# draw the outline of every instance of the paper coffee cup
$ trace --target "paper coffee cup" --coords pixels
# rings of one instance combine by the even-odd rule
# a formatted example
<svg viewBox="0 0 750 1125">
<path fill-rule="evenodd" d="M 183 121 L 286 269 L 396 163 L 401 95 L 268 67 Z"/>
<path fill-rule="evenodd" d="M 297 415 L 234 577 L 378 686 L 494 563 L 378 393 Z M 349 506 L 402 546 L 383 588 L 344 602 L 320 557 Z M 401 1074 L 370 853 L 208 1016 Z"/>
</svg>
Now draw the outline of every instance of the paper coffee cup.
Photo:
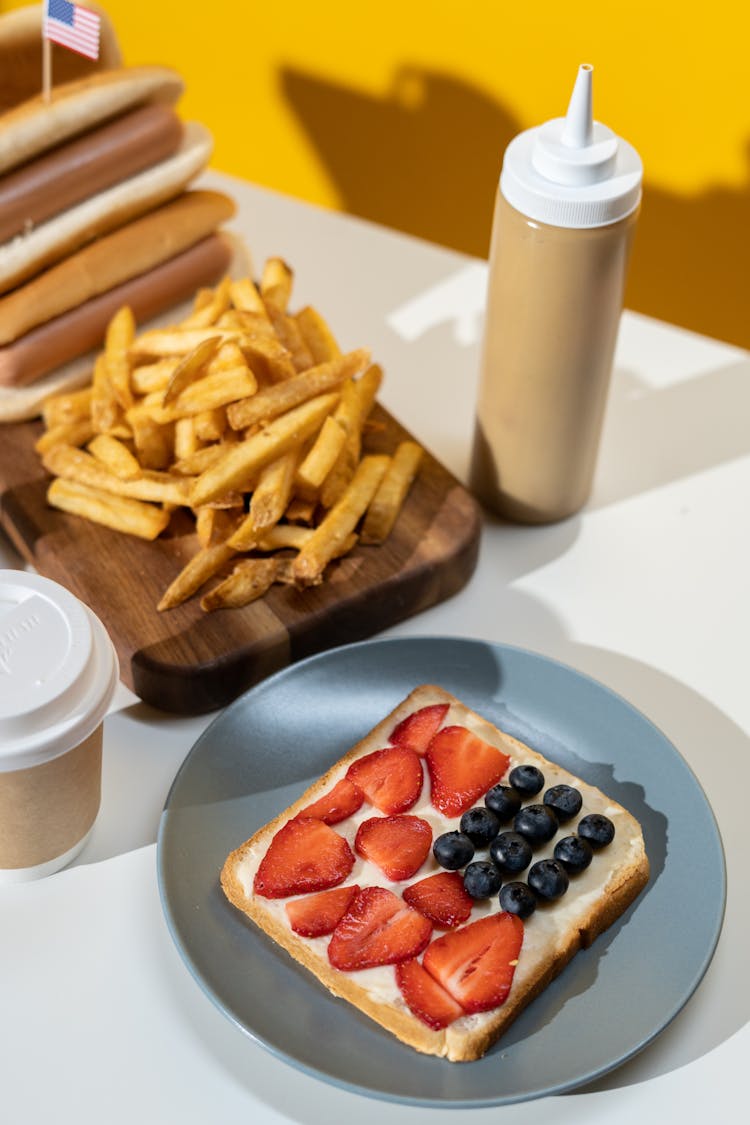
<svg viewBox="0 0 750 1125">
<path fill-rule="evenodd" d="M 0 883 L 17 882 L 45 876 L 67 865 L 80 851 L 91 832 L 99 809 L 101 790 L 102 722 L 117 684 L 119 669 L 114 647 L 100 621 L 91 610 L 59 584 L 33 574 L 0 569 Z"/>
</svg>

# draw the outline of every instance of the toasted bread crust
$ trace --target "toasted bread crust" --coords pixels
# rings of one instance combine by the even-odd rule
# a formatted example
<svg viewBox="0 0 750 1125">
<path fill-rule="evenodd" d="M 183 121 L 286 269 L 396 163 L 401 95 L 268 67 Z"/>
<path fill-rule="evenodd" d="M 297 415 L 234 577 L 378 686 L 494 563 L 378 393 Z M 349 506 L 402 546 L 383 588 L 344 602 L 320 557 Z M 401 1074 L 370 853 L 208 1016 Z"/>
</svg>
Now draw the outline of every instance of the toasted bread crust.
<svg viewBox="0 0 750 1125">
<path fill-rule="evenodd" d="M 227 898 L 336 996 L 342 997 L 414 1049 L 455 1061 L 472 1061 L 482 1056 L 521 1012 L 557 976 L 579 950 L 588 946 L 622 914 L 648 882 L 649 868 L 639 825 L 621 806 L 498 729 L 437 686 L 423 685 L 413 692 L 310 787 L 290 806 L 227 857 L 221 873 L 221 884 Z M 401 1000 L 380 1000 L 357 981 L 357 974 L 340 973 L 328 963 L 324 938 L 311 941 L 298 937 L 289 926 L 283 913 L 270 907 L 268 901 L 253 892 L 241 875 L 244 865 L 266 850 L 274 835 L 288 821 L 328 790 L 354 760 L 387 744 L 389 734 L 403 717 L 423 706 L 442 701 L 451 704 L 450 722 L 463 722 L 503 749 L 545 769 L 568 775 L 571 784 L 578 782 L 588 794 L 597 793 L 610 810 L 616 810 L 634 838 L 626 861 L 614 864 L 599 893 L 586 911 L 552 941 L 547 942 L 543 956 L 534 958 L 533 971 L 526 973 L 521 984 L 515 981 L 506 1002 L 491 1013 L 460 1019 L 443 1031 L 434 1031 L 413 1015 Z"/>
</svg>

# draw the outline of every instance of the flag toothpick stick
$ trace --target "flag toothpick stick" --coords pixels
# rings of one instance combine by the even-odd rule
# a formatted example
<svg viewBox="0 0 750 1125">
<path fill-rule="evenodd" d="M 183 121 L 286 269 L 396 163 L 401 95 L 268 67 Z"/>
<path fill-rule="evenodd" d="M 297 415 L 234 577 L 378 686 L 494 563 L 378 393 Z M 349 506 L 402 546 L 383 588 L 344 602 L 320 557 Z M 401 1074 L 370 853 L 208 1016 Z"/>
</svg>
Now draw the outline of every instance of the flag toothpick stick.
<svg viewBox="0 0 750 1125">
<path fill-rule="evenodd" d="M 51 40 L 43 35 L 42 46 L 42 95 L 44 103 L 49 104 L 51 100 L 52 74 L 52 55 Z"/>
</svg>

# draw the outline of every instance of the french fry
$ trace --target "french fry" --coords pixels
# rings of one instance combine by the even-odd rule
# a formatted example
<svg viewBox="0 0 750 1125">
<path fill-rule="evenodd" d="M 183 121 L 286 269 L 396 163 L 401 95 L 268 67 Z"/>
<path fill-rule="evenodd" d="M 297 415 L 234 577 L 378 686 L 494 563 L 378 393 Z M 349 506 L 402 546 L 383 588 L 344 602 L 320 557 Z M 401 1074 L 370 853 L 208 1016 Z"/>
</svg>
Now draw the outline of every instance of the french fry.
<svg viewBox="0 0 750 1125">
<path fill-rule="evenodd" d="M 279 522 L 283 515 L 290 499 L 296 469 L 299 459 L 299 450 L 293 449 L 267 465 L 261 471 L 252 494 L 249 512 L 232 536 L 230 542 L 238 550 L 247 550 L 252 548 L 262 534 Z"/>
<path fill-rule="evenodd" d="M 388 537 L 399 514 L 406 496 L 417 473 L 423 454 L 421 447 L 413 441 L 405 441 L 400 443 L 382 480 L 367 510 L 363 524 L 360 539 L 363 544 L 380 544 Z"/>
<path fill-rule="evenodd" d="M 257 333 L 249 333 L 238 336 L 238 344 L 249 365 L 260 383 L 272 383 L 281 382 L 294 376 L 298 372 L 288 351 L 275 335 L 269 336 Z"/>
<path fill-rule="evenodd" d="M 279 523 L 259 537 L 254 549 L 261 551 L 268 552 L 286 549 L 301 550 L 309 541 L 315 532 L 313 528 L 283 523 Z M 336 558 L 348 553 L 356 544 L 358 537 L 356 533 L 352 532 L 342 540 L 332 557 Z M 289 582 L 295 582 L 294 578 L 290 571 Z M 305 584 L 319 584 L 317 579 Z"/>
<path fill-rule="evenodd" d="M 258 550 L 269 552 L 282 549 L 289 549 L 300 550 L 309 540 L 314 532 L 312 528 L 280 523 L 264 532 L 255 545 Z"/>
<path fill-rule="evenodd" d="M 174 428 L 174 457 L 179 460 L 190 456 L 198 450 L 202 444 L 197 436 L 193 417 L 188 415 L 175 421 Z"/>
<path fill-rule="evenodd" d="M 89 441 L 87 448 L 89 452 L 111 472 L 122 480 L 131 480 L 136 478 L 141 474 L 142 470 L 138 461 L 123 443 L 109 434 L 99 434 Z"/>
<path fill-rule="evenodd" d="M 198 476 L 220 460 L 226 451 L 226 447 L 221 443 L 206 446 L 190 455 L 175 462 L 171 468 L 172 473 L 182 476 Z"/>
<path fill-rule="evenodd" d="M 79 482 L 55 478 L 50 485 L 47 494 L 47 501 L 53 507 L 115 530 L 149 540 L 154 540 L 165 530 L 170 518 L 169 514 L 154 505 L 101 492 Z"/>
<path fill-rule="evenodd" d="M 334 416 L 329 416 L 325 421 L 318 437 L 297 471 L 297 486 L 302 497 L 315 498 L 323 482 L 333 467 L 346 441 L 347 433 Z"/>
<path fill-rule="evenodd" d="M 291 357 L 295 370 L 299 372 L 304 371 L 313 366 L 314 362 L 313 356 L 306 344 L 295 318 L 277 309 L 273 303 L 268 303 L 268 309 L 269 317 L 277 336 Z"/>
<path fill-rule="evenodd" d="M 260 310 L 254 311 L 234 307 L 227 310 L 216 323 L 219 328 L 238 332 L 242 336 L 259 336 L 271 339 L 275 338 L 274 328 L 270 321 L 259 297 Z"/>
<path fill-rule="evenodd" d="M 108 494 L 150 502 L 183 505 L 188 502 L 192 485 L 192 478 L 182 477 L 151 471 L 142 470 L 140 476 L 134 479 L 122 480 L 87 452 L 70 446 L 56 445 L 44 453 L 42 460 L 44 467 L 53 475 L 82 484 Z"/>
<path fill-rule="evenodd" d="M 95 432 L 91 418 L 87 417 L 74 421 L 61 423 L 45 431 L 37 440 L 34 447 L 37 453 L 42 454 L 54 445 L 61 444 L 76 446 L 83 446 L 92 438 Z"/>
<path fill-rule="evenodd" d="M 234 511 L 240 515 L 240 517 L 244 516 L 244 494 L 238 490 L 230 490 L 207 502 L 204 507 L 230 512 Z"/>
<path fill-rule="evenodd" d="M 269 306 L 279 312 L 285 312 L 291 295 L 293 280 L 293 271 L 280 257 L 271 257 L 265 261 L 262 273 L 260 285 L 260 293 L 266 308 L 270 311 Z"/>
<path fill-rule="evenodd" d="M 180 360 L 173 372 L 165 389 L 162 404 L 167 406 L 180 396 L 186 388 L 203 374 L 203 369 L 216 352 L 221 341 L 221 336 L 208 336 L 198 344 Z"/>
<path fill-rule="evenodd" d="M 247 362 L 238 341 L 240 337 L 236 340 L 230 339 L 223 341 L 214 356 L 210 358 L 208 366 L 208 374 L 213 374 L 224 371 L 230 371 L 240 368 L 247 368 Z"/>
<path fill-rule="evenodd" d="M 263 318 L 267 318 L 265 306 L 256 286 L 250 278 L 246 278 L 233 281 L 230 286 L 230 295 L 232 303 L 235 309 L 256 314 Z"/>
<path fill-rule="evenodd" d="M 122 306 L 110 321 L 105 334 L 105 347 L 104 351 L 108 376 L 116 399 L 123 410 L 128 410 L 133 404 L 133 396 L 130 384 L 131 363 L 129 350 L 135 336 L 135 320 L 130 306 Z"/>
<path fill-rule="evenodd" d="M 216 545 L 228 541 L 230 536 L 237 527 L 239 518 L 237 513 L 242 511 L 242 508 L 226 509 L 204 507 L 196 511 L 196 531 L 200 543 L 203 547 Z"/>
<path fill-rule="evenodd" d="M 224 312 L 231 306 L 231 278 L 225 277 L 207 299 L 202 300 L 199 308 L 194 308 L 193 312 L 182 322 L 184 327 L 193 328 L 207 327 L 216 323 Z"/>
<path fill-rule="evenodd" d="M 135 366 L 131 373 L 131 385 L 134 395 L 141 396 L 163 392 L 180 361 L 174 357 Z"/>
<path fill-rule="evenodd" d="M 312 356 L 313 362 L 317 364 L 331 361 L 341 355 L 341 351 L 329 326 L 319 312 L 313 306 L 306 306 L 297 313 L 295 318 L 303 339 Z"/>
<path fill-rule="evenodd" d="M 127 422 L 131 427 L 138 460 L 143 467 L 156 470 L 165 469 L 173 459 L 173 428 L 156 420 L 148 409 L 140 405 L 132 408 L 127 414 Z"/>
<path fill-rule="evenodd" d="M 346 440 L 333 466 L 321 486 L 320 499 L 324 507 L 330 508 L 338 501 L 352 477 L 360 457 L 363 425 L 371 410 L 382 379 L 382 369 L 376 363 L 367 369 L 360 379 L 344 384 L 341 400 L 334 416 L 347 433 Z"/>
<path fill-rule="evenodd" d="M 279 569 L 279 560 L 272 558 L 256 558 L 239 561 L 230 575 L 201 598 L 201 608 L 207 612 L 223 608 L 237 608 L 247 605 L 261 597 L 269 590 L 275 579 Z"/>
<path fill-rule="evenodd" d="M 213 301 L 214 291 L 211 287 L 200 287 L 196 292 L 193 300 L 192 309 L 192 313 L 198 312 L 207 306 Z"/>
<path fill-rule="evenodd" d="M 287 508 L 285 515 L 286 520 L 290 523 L 295 523 L 307 525 L 311 525 L 313 521 L 316 505 L 316 501 L 312 501 L 303 499 L 296 495 L 290 502 Z"/>
<path fill-rule="evenodd" d="M 315 433 L 337 401 L 337 394 L 326 394 L 305 402 L 272 421 L 260 431 L 242 442 L 230 447 L 216 464 L 208 468 L 196 481 L 192 497 L 192 506 L 199 506 L 231 489 L 242 488 L 260 469 Z"/>
<path fill-rule="evenodd" d="M 202 442 L 214 442 L 222 439 L 227 427 L 227 420 L 226 409 L 219 407 L 198 412 L 192 416 L 193 425 L 196 437 Z"/>
<path fill-rule="evenodd" d="M 230 426 L 237 430 L 259 423 L 265 423 L 283 414 L 299 404 L 341 385 L 346 380 L 365 368 L 369 360 L 369 352 L 365 349 L 359 349 L 328 363 L 310 369 L 284 381 L 262 389 L 255 394 L 231 405 L 226 412 Z"/>
<path fill-rule="evenodd" d="M 96 432 L 109 432 L 122 416 L 122 411 L 114 392 L 109 376 L 106 355 L 102 352 L 95 360 L 92 386 L 91 417 Z"/>
<path fill-rule="evenodd" d="M 165 417 L 202 413 L 222 407 L 255 394 L 258 386 L 252 371 L 244 363 L 238 367 L 217 369 L 186 388 L 166 412 Z"/>
<path fill-rule="evenodd" d="M 63 424 L 75 422 L 90 418 L 91 414 L 92 387 L 89 386 L 77 391 L 63 393 L 51 396 L 45 400 L 42 406 L 42 419 L 47 430 Z"/>
<path fill-rule="evenodd" d="M 200 589 L 207 581 L 218 573 L 237 553 L 225 543 L 202 548 L 190 559 L 164 593 L 157 606 L 159 612 L 176 607 L 184 602 Z"/>
<path fill-rule="evenodd" d="M 321 575 L 344 541 L 353 531 L 369 504 L 391 460 L 386 455 L 367 455 L 361 460 L 350 483 L 339 500 L 315 530 L 294 561 L 292 571 L 297 583 L 304 585 L 316 580 Z"/>
<path fill-rule="evenodd" d="M 208 338 L 218 335 L 224 340 L 236 339 L 239 334 L 236 330 L 219 329 L 215 326 L 188 329 L 180 327 L 148 330 L 135 338 L 129 349 L 131 357 L 153 357 L 154 359 L 184 356 Z"/>
</svg>

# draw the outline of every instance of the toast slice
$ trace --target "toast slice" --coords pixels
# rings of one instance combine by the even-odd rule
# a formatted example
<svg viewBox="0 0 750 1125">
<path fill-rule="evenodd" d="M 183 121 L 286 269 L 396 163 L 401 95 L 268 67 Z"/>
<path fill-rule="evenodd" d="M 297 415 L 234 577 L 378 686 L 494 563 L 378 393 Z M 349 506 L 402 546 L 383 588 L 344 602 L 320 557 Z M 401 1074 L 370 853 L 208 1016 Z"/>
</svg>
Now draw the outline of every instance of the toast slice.
<svg viewBox="0 0 750 1125">
<path fill-rule="evenodd" d="M 520 1013 L 557 976 L 579 949 L 587 947 L 623 913 L 649 880 L 649 866 L 640 825 L 621 805 L 480 717 L 438 686 L 424 685 L 414 691 L 289 807 L 229 855 L 220 876 L 226 897 L 324 985 L 418 1051 L 460 1062 L 480 1058 Z M 541 804 L 548 788 L 564 784 L 580 792 L 583 807 L 568 819 L 556 816 L 550 841 L 534 844 L 531 865 L 552 857 L 557 842 L 576 833 L 584 815 L 599 814 L 611 822 L 615 837 L 608 844 L 595 843 L 588 867 L 569 876 L 569 888 L 554 901 L 531 892 L 536 908 L 524 920 L 501 909 L 497 893 L 482 899 L 466 897 L 459 870 L 446 880 L 471 913 L 428 908 L 406 889 L 442 872 L 431 847 L 440 835 L 459 830 L 463 810 L 484 806 L 485 791 L 498 783 L 508 786 L 512 769 L 532 765 L 542 772 L 545 784 L 537 796 L 523 795 L 522 806 Z M 503 883 L 525 881 L 531 867 L 518 874 L 502 874 Z M 487 847 L 477 844 L 473 861 L 489 861 Z M 402 832 L 405 820 L 429 826 Z M 500 826 L 501 833 L 514 829 L 512 814 Z M 388 747 L 396 748 L 377 758 L 368 757 Z"/>
</svg>

